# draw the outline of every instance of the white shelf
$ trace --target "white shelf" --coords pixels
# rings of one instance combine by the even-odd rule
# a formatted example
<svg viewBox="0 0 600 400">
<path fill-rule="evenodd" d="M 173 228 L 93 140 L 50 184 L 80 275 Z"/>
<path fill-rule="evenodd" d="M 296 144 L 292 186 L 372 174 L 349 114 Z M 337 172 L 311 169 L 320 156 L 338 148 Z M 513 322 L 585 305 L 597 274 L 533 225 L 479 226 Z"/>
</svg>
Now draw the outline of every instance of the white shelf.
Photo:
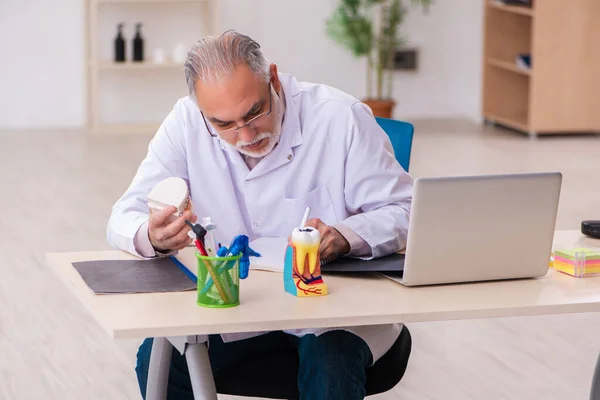
<svg viewBox="0 0 600 400">
<path fill-rule="evenodd" d="M 210 0 L 91 0 L 101 4 L 128 4 L 137 3 L 141 4 L 146 3 L 159 3 L 163 4 L 167 3 L 206 3 Z"/>
<path fill-rule="evenodd" d="M 104 124 L 90 127 L 93 134 L 106 135 L 155 135 L 157 131 L 161 124 Z"/>
<path fill-rule="evenodd" d="M 100 70 L 142 70 L 146 69 L 151 70 L 162 69 L 183 70 L 184 66 L 183 64 L 171 62 L 166 62 L 162 64 L 156 64 L 148 61 L 142 62 L 127 62 L 121 63 L 109 61 L 103 61 L 96 64 Z"/>
</svg>

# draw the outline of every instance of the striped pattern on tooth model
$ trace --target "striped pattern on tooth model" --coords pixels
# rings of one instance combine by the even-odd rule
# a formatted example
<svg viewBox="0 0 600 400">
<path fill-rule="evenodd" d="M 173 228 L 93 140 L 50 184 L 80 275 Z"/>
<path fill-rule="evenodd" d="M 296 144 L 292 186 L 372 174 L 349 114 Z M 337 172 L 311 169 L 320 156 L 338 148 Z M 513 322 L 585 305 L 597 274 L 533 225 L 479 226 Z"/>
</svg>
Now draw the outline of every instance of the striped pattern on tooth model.
<svg viewBox="0 0 600 400">
<path fill-rule="evenodd" d="M 303 275 L 305 268 L 305 261 L 308 254 L 309 270 L 311 275 L 315 272 L 320 241 L 320 235 L 317 229 L 310 227 L 305 227 L 303 228 L 295 228 L 292 234 L 292 242 L 296 251 L 296 264 L 299 274 Z"/>
</svg>

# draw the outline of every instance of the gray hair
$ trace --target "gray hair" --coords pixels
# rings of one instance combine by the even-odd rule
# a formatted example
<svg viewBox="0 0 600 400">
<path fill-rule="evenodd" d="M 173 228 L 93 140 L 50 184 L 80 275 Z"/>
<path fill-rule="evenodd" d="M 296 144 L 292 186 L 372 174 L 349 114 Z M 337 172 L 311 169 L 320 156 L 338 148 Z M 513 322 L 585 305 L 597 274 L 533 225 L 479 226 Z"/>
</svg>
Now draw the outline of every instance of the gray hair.
<svg viewBox="0 0 600 400">
<path fill-rule="evenodd" d="M 232 76 L 237 66 L 241 64 L 247 65 L 253 73 L 267 84 L 270 78 L 270 64 L 263 54 L 258 43 L 249 37 L 233 30 L 229 30 L 218 36 L 207 36 L 194 45 L 188 53 L 184 66 L 184 70 L 190 96 L 195 100 L 195 84 L 197 80 L 212 82 L 217 82 L 225 78 Z"/>
</svg>

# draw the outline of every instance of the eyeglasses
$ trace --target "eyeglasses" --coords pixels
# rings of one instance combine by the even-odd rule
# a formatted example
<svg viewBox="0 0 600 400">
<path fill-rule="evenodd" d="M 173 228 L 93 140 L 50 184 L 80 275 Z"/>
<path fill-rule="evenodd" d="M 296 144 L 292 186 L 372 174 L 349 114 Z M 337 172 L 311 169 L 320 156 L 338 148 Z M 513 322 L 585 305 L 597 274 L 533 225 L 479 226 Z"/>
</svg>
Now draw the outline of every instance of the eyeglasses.
<svg viewBox="0 0 600 400">
<path fill-rule="evenodd" d="M 208 123 L 204 115 L 201 110 L 201 114 L 204 120 L 207 129 L 209 133 L 212 137 L 224 136 L 228 136 L 233 137 L 234 131 L 236 136 L 243 127 L 250 126 L 254 123 L 260 118 L 270 114 L 272 110 L 272 100 L 271 83 L 270 81 L 268 86 L 269 96 L 269 108 L 268 110 L 253 117 L 240 126 L 234 126 L 234 127 L 221 130 L 214 129 L 212 125 L 208 124 Z"/>
</svg>

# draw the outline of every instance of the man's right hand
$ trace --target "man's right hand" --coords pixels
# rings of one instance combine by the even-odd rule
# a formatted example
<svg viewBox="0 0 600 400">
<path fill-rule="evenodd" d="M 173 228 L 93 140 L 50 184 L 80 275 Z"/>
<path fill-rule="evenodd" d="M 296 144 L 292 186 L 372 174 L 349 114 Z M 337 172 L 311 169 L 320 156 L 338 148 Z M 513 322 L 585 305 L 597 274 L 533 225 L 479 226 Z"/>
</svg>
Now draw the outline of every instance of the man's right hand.
<svg viewBox="0 0 600 400">
<path fill-rule="evenodd" d="M 180 250 L 190 245 L 194 240 L 187 235 L 191 228 L 185 222 L 186 219 L 193 223 L 197 222 L 197 216 L 192 214 L 190 211 L 185 211 L 182 216 L 171 222 L 167 221 L 170 216 L 177 211 L 176 207 L 170 206 L 156 212 L 150 211 L 150 216 L 148 226 L 148 235 L 151 243 L 155 250 L 164 252 Z"/>
</svg>

